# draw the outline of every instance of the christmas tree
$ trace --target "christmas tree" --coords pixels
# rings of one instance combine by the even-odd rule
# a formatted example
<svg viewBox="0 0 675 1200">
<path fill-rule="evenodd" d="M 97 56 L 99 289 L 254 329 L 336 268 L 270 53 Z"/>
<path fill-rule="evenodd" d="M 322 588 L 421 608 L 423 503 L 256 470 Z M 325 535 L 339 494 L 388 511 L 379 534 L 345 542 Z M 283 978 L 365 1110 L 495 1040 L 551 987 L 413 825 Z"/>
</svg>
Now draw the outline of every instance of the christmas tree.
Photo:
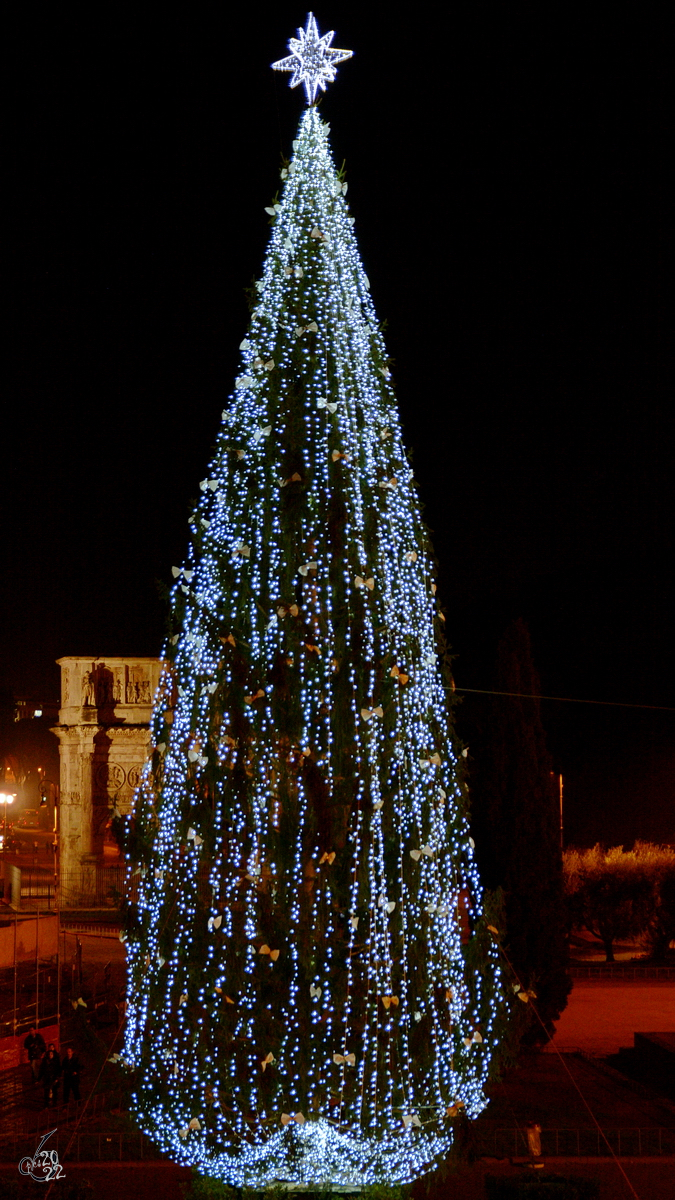
<svg viewBox="0 0 675 1200">
<path fill-rule="evenodd" d="M 258 1187 L 275 1180 L 312 1184 L 410 1180 L 438 1162 L 452 1144 L 453 1124 L 482 1111 L 499 991 L 494 941 L 483 917 L 443 676 L 444 639 L 429 545 L 402 440 L 386 355 L 346 202 L 347 184 L 332 164 L 326 126 L 313 101 L 348 53 L 331 48 L 332 33 L 320 38 L 312 15 L 277 68 L 294 71 L 291 86 L 304 82 L 308 100 L 279 199 L 268 208 L 273 228 L 236 382 L 191 522 L 191 549 L 184 566 L 173 569 L 172 622 L 153 719 L 153 753 L 128 831 L 127 852 L 139 894 L 128 920 L 129 998 L 125 1062 L 135 1070 L 134 1108 L 140 1124 L 173 1159 L 228 1182 Z"/>
</svg>

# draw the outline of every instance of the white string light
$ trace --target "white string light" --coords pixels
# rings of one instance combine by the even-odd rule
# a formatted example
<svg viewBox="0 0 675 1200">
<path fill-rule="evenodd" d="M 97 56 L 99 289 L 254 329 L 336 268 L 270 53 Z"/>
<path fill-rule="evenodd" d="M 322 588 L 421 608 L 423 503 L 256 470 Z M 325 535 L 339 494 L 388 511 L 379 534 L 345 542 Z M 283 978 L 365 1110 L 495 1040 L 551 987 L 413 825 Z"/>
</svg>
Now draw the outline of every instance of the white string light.
<svg viewBox="0 0 675 1200">
<path fill-rule="evenodd" d="M 301 83 L 304 85 L 308 104 L 314 104 L 316 97 L 317 89 L 326 90 L 326 84 L 335 81 L 337 65 L 351 57 L 354 52 L 331 47 L 334 30 L 320 37 L 314 15 L 310 12 L 307 19 L 306 29 L 298 28 L 298 37 L 289 39 L 290 56 L 271 64 L 274 70 L 293 72 L 289 85 L 292 89 Z"/>
<path fill-rule="evenodd" d="M 496 951 L 480 915 L 480 894 L 437 657 L 438 609 L 428 542 L 402 441 L 387 358 L 345 200 L 346 186 L 330 159 L 328 128 L 310 106 L 301 121 L 280 202 L 270 206 L 273 229 L 234 391 L 191 522 L 192 548 L 186 565 L 174 569 L 173 608 L 178 633 L 169 640 L 153 721 L 155 751 L 137 799 L 129 857 L 141 870 L 137 919 L 128 930 L 130 984 L 125 1062 L 136 1069 L 135 1111 L 140 1124 L 173 1159 L 233 1184 L 259 1187 L 278 1179 L 310 1185 L 408 1181 L 438 1163 L 452 1143 L 452 1122 L 460 1108 L 472 1119 L 482 1110 L 500 988 Z M 468 971 L 458 915 L 466 903 L 472 941 L 481 940 L 481 971 Z"/>
</svg>

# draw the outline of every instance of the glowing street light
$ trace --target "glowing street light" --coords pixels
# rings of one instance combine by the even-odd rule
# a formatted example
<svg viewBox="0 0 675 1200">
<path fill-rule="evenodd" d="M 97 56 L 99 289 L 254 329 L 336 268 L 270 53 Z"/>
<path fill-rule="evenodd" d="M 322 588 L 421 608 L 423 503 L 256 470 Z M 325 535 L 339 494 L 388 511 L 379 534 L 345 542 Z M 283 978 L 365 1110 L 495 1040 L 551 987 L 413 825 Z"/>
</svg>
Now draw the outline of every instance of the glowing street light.
<svg viewBox="0 0 675 1200">
<path fill-rule="evenodd" d="M 6 823 L 7 805 L 13 803 L 15 798 L 16 798 L 14 794 L 6 793 L 0 793 L 0 803 L 3 807 L 3 821 L 2 848 L 4 849 L 6 842 Z"/>
</svg>

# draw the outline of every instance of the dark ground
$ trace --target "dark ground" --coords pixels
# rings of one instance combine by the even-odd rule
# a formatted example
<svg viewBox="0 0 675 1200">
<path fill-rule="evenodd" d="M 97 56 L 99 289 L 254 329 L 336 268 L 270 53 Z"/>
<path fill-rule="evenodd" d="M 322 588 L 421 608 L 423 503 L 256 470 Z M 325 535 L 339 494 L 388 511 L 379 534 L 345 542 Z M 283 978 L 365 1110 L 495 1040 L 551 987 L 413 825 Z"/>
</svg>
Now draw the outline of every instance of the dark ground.
<svg viewBox="0 0 675 1200">
<path fill-rule="evenodd" d="M 663 1032 L 675 1029 L 675 987 L 673 983 L 648 980 L 576 979 L 568 1006 L 557 1023 L 554 1045 L 565 1051 L 580 1049 L 589 1054 L 601 1057 L 615 1054 L 625 1047 L 632 1047 L 634 1032 Z"/>
<path fill-rule="evenodd" d="M 155 1200 L 159 1194 L 163 1200 L 183 1200 L 183 1189 L 190 1179 L 189 1171 L 166 1163 L 88 1164 L 69 1164 L 65 1179 L 55 1184 L 49 1200 L 56 1200 L 64 1194 L 63 1184 L 89 1181 L 93 1187 L 92 1200 Z M 593 1178 L 600 1184 L 599 1200 L 654 1200 L 672 1200 L 675 1158 L 657 1160 L 621 1160 L 624 1176 L 612 1161 L 556 1160 L 555 1164 L 547 1164 L 547 1169 L 559 1175 Z M 484 1181 L 486 1175 L 515 1175 L 528 1168 L 518 1164 L 485 1160 L 460 1170 L 437 1181 L 430 1179 L 428 1192 L 423 1180 L 415 1187 L 414 1200 L 485 1200 Z M 7 1200 L 13 1195 L 8 1190 L 16 1176 L 15 1168 L 0 1170 L 0 1189 Z M 20 1196 L 46 1198 L 46 1185 L 36 1182 Z"/>
<path fill-rule="evenodd" d="M 501 1083 L 491 1086 L 489 1108 L 471 1127 L 466 1152 L 478 1161 L 434 1174 L 414 1187 L 414 1200 L 483 1200 L 485 1174 L 521 1173 L 525 1156 L 524 1127 L 531 1120 L 542 1125 L 542 1145 L 547 1168 L 559 1174 L 597 1178 L 601 1185 L 600 1200 L 672 1200 L 675 1171 L 675 1102 L 611 1069 L 620 1058 L 592 1058 L 588 1053 L 600 1028 L 610 1047 L 630 1047 L 634 1030 L 650 1028 L 647 1012 L 655 1013 L 651 1025 L 665 1022 L 672 1013 L 673 986 L 660 983 L 577 980 L 553 1045 L 542 1053 L 527 1053 Z M 181 1187 L 190 1173 L 166 1162 L 76 1163 L 65 1160 L 65 1180 L 91 1180 L 96 1200 L 162 1196 L 162 1200 L 182 1200 Z M 74 1044 L 88 1066 L 83 1082 L 83 1096 L 94 1085 L 100 1059 L 98 1042 L 73 1018 L 70 1029 L 64 1027 L 63 1042 Z M 84 980 L 113 957 L 117 973 L 122 967 L 123 947 L 113 938 L 89 937 L 84 940 Z M 126 1118 L 110 1114 L 82 1124 L 82 1129 L 104 1136 L 127 1124 Z M 0 1197 L 18 1179 L 17 1159 L 23 1150 L 7 1161 L 10 1151 L 1 1152 Z M 16 1108 L 34 1119 L 40 1115 L 41 1089 L 27 1089 Z M 59 1126 L 57 1136 L 61 1160 L 72 1129 Z M 63 1181 L 55 1183 L 49 1200 L 68 1200 Z M 114 1068 L 108 1066 L 98 1088 L 115 1087 Z M 557 1053 L 557 1044 L 571 1040 L 581 1053 Z M 24 1194 L 47 1197 L 45 1185 L 28 1181 L 32 1189 Z M 575 1149 L 577 1135 L 582 1156 L 562 1157 Z M 12 1114 L 5 1107 L 2 1125 L 6 1131 Z M 97 1031 L 102 1039 L 115 1032 L 106 1028 Z M 597 1132 L 600 1125 L 612 1150 Z M 619 1166 L 611 1156 L 612 1151 L 620 1153 Z M 633 1192 L 621 1173 L 621 1168 L 632 1182 Z"/>
<path fill-rule="evenodd" d="M 576 1055 L 559 1056 L 554 1053 L 530 1053 L 492 1092 L 489 1108 L 472 1127 L 467 1153 L 480 1156 L 473 1162 L 446 1168 L 415 1185 L 414 1200 L 483 1200 L 485 1174 L 516 1174 L 526 1170 L 524 1140 L 519 1134 L 527 1121 L 538 1121 L 542 1127 L 542 1142 L 546 1169 L 557 1174 L 586 1176 L 600 1181 L 600 1200 L 636 1200 L 672 1200 L 672 1182 L 675 1171 L 675 1104 L 623 1079 L 603 1066 Z M 78 1163 L 66 1161 L 61 1153 L 66 1180 L 91 1180 L 96 1200 L 116 1200 L 120 1196 L 141 1200 L 161 1194 L 163 1200 L 182 1200 L 181 1187 L 190 1173 L 166 1162 Z M 555 1146 L 553 1130 L 559 1131 L 560 1147 L 572 1144 L 577 1129 L 591 1154 L 587 1157 L 546 1156 L 547 1147 Z M 598 1135 L 586 1103 L 607 1136 L 612 1149 L 619 1150 L 617 1131 L 621 1131 L 623 1156 L 613 1160 L 610 1149 L 601 1142 L 601 1157 L 591 1151 Z M 625 1157 L 626 1149 L 637 1148 L 637 1129 L 641 1131 L 643 1149 L 655 1148 L 660 1133 L 663 1155 Z M 3 1182 L 16 1179 L 16 1165 L 3 1163 L 0 1169 L 0 1192 L 4 1197 Z M 25 1195 L 46 1197 L 45 1185 L 34 1183 Z M 50 1200 L 67 1195 L 61 1181 L 55 1183 Z M 69 1135 L 65 1129 L 59 1131 L 59 1149 L 66 1145 Z M 105 1132 L 107 1119 L 103 1118 L 96 1126 Z M 626 1173 L 635 1191 L 629 1187 L 621 1171 Z"/>
</svg>

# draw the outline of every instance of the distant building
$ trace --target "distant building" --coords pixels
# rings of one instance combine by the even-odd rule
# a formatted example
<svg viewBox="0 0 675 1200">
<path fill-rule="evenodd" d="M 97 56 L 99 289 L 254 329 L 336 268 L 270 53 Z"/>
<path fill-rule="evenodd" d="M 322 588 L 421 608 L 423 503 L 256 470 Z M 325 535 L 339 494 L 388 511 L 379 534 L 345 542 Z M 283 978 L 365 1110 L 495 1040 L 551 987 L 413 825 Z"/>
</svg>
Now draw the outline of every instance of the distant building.
<svg viewBox="0 0 675 1200">
<path fill-rule="evenodd" d="M 60 743 L 60 788 L 59 821 L 60 871 L 62 898 L 66 901 L 71 880 L 110 861 L 106 846 L 111 850 L 109 829 L 113 804 L 123 813 L 129 812 L 142 769 L 148 755 L 152 706 L 161 668 L 160 660 L 152 658 L 106 658 L 67 657 L 57 660 L 61 670 L 61 706 L 57 725 L 52 728 Z"/>
<path fill-rule="evenodd" d="M 31 719 L 38 719 L 42 717 L 53 720 L 57 720 L 58 705 L 54 700 L 46 701 L 41 697 L 14 697 L 14 718 L 15 722 Z"/>
</svg>

